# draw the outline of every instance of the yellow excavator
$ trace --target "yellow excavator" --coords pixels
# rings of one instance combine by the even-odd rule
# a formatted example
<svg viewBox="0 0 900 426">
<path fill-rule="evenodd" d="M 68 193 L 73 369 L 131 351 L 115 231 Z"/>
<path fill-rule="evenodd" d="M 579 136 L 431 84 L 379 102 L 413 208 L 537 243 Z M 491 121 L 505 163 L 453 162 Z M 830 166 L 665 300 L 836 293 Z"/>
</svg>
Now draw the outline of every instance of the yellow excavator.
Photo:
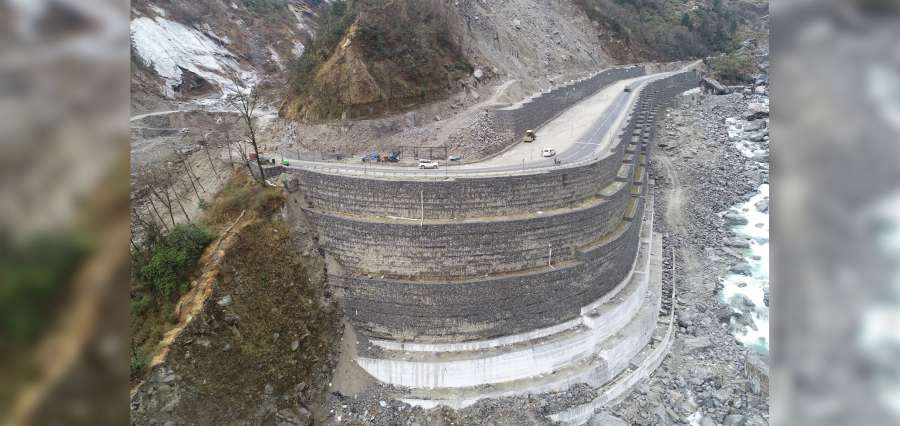
<svg viewBox="0 0 900 426">
<path fill-rule="evenodd" d="M 523 138 L 523 142 L 527 143 L 531 143 L 532 142 L 536 139 L 536 135 L 534 130 L 530 129 L 525 131 L 525 134 Z"/>
</svg>

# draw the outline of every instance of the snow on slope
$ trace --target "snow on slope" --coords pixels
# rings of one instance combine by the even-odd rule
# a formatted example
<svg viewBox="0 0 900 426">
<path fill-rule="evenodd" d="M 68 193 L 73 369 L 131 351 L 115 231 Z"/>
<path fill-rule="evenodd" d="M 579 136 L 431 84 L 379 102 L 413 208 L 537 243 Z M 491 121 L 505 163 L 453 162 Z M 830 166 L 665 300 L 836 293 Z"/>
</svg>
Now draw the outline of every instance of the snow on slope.
<svg viewBox="0 0 900 426">
<path fill-rule="evenodd" d="M 166 97 L 174 98 L 175 88 L 182 83 L 183 69 L 194 73 L 220 88 L 224 95 L 237 89 L 229 76 L 234 73 L 243 82 L 251 83 L 257 80 L 255 72 L 244 69 L 234 54 L 207 35 L 200 31 L 158 16 L 153 18 L 147 17 L 139 17 L 131 21 L 131 41 L 136 54 L 161 77 L 166 81 Z"/>
</svg>

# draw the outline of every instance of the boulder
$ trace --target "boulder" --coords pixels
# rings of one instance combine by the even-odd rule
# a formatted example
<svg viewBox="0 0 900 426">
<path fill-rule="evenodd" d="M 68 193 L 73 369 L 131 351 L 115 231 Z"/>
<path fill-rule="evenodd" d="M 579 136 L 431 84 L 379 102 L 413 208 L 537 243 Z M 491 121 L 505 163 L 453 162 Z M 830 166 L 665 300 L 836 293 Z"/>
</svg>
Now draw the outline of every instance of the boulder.
<svg viewBox="0 0 900 426">
<path fill-rule="evenodd" d="M 747 135 L 747 139 L 753 142 L 762 142 L 766 136 L 765 132 L 760 130 L 761 131 L 756 131 L 752 132 Z"/>
<path fill-rule="evenodd" d="M 708 77 L 704 77 L 701 81 L 701 86 L 705 92 L 710 93 L 717 95 L 722 95 L 730 93 L 730 91 L 727 86 L 724 85 L 712 78 Z"/>
<path fill-rule="evenodd" d="M 737 314 L 728 306 L 723 305 L 716 310 L 716 316 L 718 320 L 722 323 L 728 323 L 732 317 Z"/>
<path fill-rule="evenodd" d="M 760 151 L 753 154 L 752 159 L 759 162 L 765 163 L 769 161 L 769 153 L 766 151 Z"/>
<path fill-rule="evenodd" d="M 765 120 L 752 120 L 743 125 L 742 129 L 745 131 L 754 131 L 766 128 Z"/>
<path fill-rule="evenodd" d="M 729 247 L 740 248 L 749 248 L 749 243 L 746 239 L 738 237 L 733 237 L 724 239 L 724 244 Z"/>
<path fill-rule="evenodd" d="M 671 426 L 672 422 L 670 418 L 663 405 L 657 405 L 655 410 L 656 424 L 658 426 Z"/>
<path fill-rule="evenodd" d="M 726 223 L 730 225 L 745 225 L 749 223 L 747 219 L 739 213 L 734 211 L 729 211 L 723 215 L 723 219 L 725 219 Z"/>
<path fill-rule="evenodd" d="M 628 426 L 628 423 L 618 417 L 612 415 L 607 412 L 602 412 L 595 415 L 591 418 L 587 424 L 593 426 Z"/>
<path fill-rule="evenodd" d="M 752 352 L 748 352 L 745 359 L 744 368 L 744 373 L 745 377 L 748 381 L 748 387 L 751 392 L 756 395 L 769 395 L 769 367 L 767 361 L 758 354 Z"/>
<path fill-rule="evenodd" d="M 746 423 L 746 418 L 742 415 L 737 414 L 727 415 L 724 421 L 723 426 L 744 426 Z"/>
<path fill-rule="evenodd" d="M 691 352 L 703 350 L 711 346 L 712 344 L 711 338 L 707 336 L 686 339 L 683 342 L 684 348 L 686 352 Z"/>
<path fill-rule="evenodd" d="M 750 309 L 755 308 L 755 305 L 753 301 L 749 299 L 746 295 L 738 293 L 732 297 L 731 305 L 737 309 L 743 311 Z"/>
<path fill-rule="evenodd" d="M 686 310 L 679 310 L 676 315 L 677 321 L 680 326 L 685 327 L 689 327 L 693 325 L 695 315 L 691 312 Z"/>
<path fill-rule="evenodd" d="M 752 275 L 752 267 L 748 263 L 742 262 L 731 267 L 730 270 L 733 273 L 741 275 L 750 276 Z"/>
<path fill-rule="evenodd" d="M 748 103 L 748 110 L 745 114 L 743 118 L 747 120 L 755 120 L 765 118 L 769 116 L 769 106 L 763 103 Z"/>
<path fill-rule="evenodd" d="M 716 422 L 712 419 L 710 417 L 704 416 L 700 419 L 699 424 L 701 426 L 717 426 Z"/>
<path fill-rule="evenodd" d="M 769 201 L 768 197 L 767 197 L 757 201 L 754 205 L 758 212 L 764 213 L 768 212 L 769 208 Z"/>
</svg>

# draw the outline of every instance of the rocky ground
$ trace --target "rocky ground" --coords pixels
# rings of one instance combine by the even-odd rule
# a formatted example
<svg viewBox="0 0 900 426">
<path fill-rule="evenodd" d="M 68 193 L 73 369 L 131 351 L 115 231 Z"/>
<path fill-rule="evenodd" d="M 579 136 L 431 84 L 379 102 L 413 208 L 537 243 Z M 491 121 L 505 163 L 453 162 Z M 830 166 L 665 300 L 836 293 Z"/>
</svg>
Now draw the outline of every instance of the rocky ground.
<svg viewBox="0 0 900 426">
<path fill-rule="evenodd" d="M 740 93 L 718 96 L 703 96 L 698 106 L 684 105 L 667 113 L 659 129 L 665 135 L 654 153 L 651 172 L 656 181 L 657 230 L 664 234 L 665 280 L 675 280 L 678 333 L 672 352 L 649 380 L 641 384 L 629 398 L 611 411 L 631 424 L 759 425 L 768 423 L 768 368 L 765 356 L 754 353 L 735 339 L 734 332 L 754 326 L 751 316 L 754 306 L 746 299 L 728 304 L 722 300 L 720 279 L 728 273 L 742 270 L 747 242 L 729 231 L 741 218 L 724 213 L 732 206 L 749 199 L 761 184 L 768 182 L 767 78 L 760 76 L 757 86 Z M 767 202 L 755 207 L 768 211 Z"/>
</svg>

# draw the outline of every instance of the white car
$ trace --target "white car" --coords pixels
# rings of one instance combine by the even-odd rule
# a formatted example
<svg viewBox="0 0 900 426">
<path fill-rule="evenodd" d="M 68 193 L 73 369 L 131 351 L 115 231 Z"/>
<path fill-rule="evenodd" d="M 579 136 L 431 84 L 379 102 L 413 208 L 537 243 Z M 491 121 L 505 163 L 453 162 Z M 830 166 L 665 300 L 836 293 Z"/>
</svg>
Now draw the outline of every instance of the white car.
<svg viewBox="0 0 900 426">
<path fill-rule="evenodd" d="M 554 149 L 550 148 L 544 148 L 541 153 L 542 157 L 552 157 L 556 155 L 556 153 Z"/>
<path fill-rule="evenodd" d="M 429 161 L 423 161 L 419 163 L 419 168 L 422 169 L 436 169 L 439 167 L 439 163 L 435 161 Z"/>
</svg>

